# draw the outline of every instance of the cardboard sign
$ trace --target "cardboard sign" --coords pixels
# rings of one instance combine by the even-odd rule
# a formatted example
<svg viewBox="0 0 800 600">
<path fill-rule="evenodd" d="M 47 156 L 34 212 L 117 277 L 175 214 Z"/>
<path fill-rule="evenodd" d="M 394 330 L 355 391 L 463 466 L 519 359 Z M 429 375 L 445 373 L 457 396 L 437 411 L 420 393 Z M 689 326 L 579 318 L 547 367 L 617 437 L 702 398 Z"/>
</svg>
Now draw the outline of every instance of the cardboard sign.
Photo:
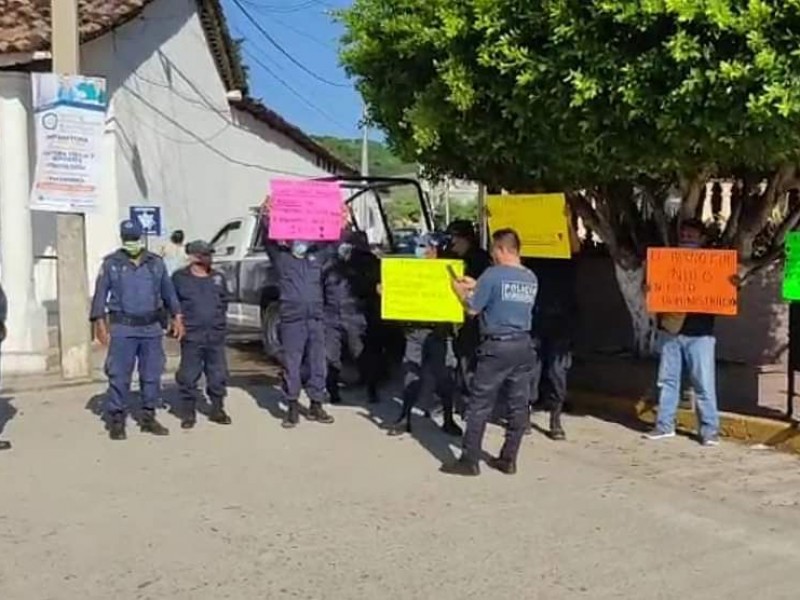
<svg viewBox="0 0 800 600">
<path fill-rule="evenodd" d="M 783 300 L 791 302 L 800 301 L 800 232 L 791 232 L 786 236 L 785 249 L 785 258 L 783 284 L 782 286 Z"/>
<path fill-rule="evenodd" d="M 464 265 L 462 260 L 425 259 L 421 258 L 382 258 L 381 263 L 381 311 L 383 320 L 462 323 L 464 319 L 464 310 L 458 298 L 452 289 L 450 269 L 459 277 L 463 276 Z"/>
<path fill-rule="evenodd" d="M 566 213 L 566 200 L 564 194 L 539 194 L 535 195 L 491 195 L 486 198 L 489 215 L 489 227 L 492 232 L 504 228 L 511 228 L 516 230 L 521 240 L 521 256 L 526 257 L 557 258 L 566 259 L 571 258 L 568 224 Z"/>
<path fill-rule="evenodd" d="M 339 240 L 343 223 L 341 191 L 337 182 L 276 179 L 271 181 L 271 202 L 269 220 L 269 239 L 280 240 L 329 241 Z"/>
<path fill-rule="evenodd" d="M 702 313 L 733 316 L 737 314 L 738 306 L 738 290 L 731 280 L 737 272 L 738 260 L 736 251 L 671 248 L 649 248 L 647 259 L 647 309 L 652 313 Z"/>
</svg>

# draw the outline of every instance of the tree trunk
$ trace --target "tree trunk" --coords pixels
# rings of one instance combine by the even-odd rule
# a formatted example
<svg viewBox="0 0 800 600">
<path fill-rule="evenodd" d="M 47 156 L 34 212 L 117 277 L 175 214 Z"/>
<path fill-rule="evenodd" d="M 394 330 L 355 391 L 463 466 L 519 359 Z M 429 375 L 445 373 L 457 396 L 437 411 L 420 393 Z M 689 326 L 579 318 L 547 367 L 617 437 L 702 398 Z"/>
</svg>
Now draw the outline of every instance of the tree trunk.
<svg viewBox="0 0 800 600">
<path fill-rule="evenodd" d="M 644 263 L 632 268 L 625 268 L 615 261 L 614 265 L 615 273 L 619 288 L 631 318 L 634 340 L 634 351 L 637 356 L 649 356 L 655 354 L 656 325 L 655 318 L 647 312 L 644 288 L 645 278 L 645 268 Z"/>
</svg>

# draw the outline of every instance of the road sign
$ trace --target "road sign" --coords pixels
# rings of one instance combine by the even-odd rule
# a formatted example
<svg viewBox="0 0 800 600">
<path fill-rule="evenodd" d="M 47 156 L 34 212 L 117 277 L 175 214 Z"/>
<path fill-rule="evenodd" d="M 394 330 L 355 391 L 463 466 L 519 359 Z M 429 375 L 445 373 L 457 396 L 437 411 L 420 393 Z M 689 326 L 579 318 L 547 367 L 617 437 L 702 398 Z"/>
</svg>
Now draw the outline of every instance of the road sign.
<svg viewBox="0 0 800 600">
<path fill-rule="evenodd" d="M 131 206 L 129 219 L 138 221 L 147 236 L 164 236 L 162 215 L 160 206 Z"/>
</svg>

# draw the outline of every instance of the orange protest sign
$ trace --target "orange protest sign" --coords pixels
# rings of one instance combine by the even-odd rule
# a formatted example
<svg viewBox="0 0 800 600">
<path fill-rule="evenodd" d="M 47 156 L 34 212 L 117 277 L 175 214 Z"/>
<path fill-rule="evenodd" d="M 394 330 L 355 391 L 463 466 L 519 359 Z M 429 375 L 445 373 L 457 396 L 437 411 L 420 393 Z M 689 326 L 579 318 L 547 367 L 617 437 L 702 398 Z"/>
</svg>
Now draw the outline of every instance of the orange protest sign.
<svg viewBox="0 0 800 600">
<path fill-rule="evenodd" d="M 737 273 L 737 252 L 732 250 L 713 250 L 670 248 L 649 248 L 647 259 L 647 310 L 652 313 L 703 313 L 732 316 L 737 314 L 738 304 L 737 289 L 731 278 Z"/>
</svg>

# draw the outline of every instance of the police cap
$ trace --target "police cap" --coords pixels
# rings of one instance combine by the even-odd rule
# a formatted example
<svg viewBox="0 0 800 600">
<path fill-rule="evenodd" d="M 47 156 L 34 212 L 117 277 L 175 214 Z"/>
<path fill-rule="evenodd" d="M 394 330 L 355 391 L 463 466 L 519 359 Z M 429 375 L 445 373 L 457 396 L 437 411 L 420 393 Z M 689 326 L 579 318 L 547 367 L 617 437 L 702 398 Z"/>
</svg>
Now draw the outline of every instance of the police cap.
<svg viewBox="0 0 800 600">
<path fill-rule="evenodd" d="M 187 244 L 185 248 L 187 255 L 206 256 L 210 255 L 214 253 L 214 249 L 208 242 L 201 240 L 196 240 Z"/>
<path fill-rule="evenodd" d="M 473 239 L 476 238 L 476 233 L 472 222 L 465 219 L 459 219 L 451 222 L 447 228 L 446 233 L 452 236 L 469 239 Z"/>
<path fill-rule="evenodd" d="M 140 239 L 144 233 L 142 227 L 136 220 L 127 219 L 120 223 L 120 235 L 123 241 L 135 241 Z"/>
</svg>

